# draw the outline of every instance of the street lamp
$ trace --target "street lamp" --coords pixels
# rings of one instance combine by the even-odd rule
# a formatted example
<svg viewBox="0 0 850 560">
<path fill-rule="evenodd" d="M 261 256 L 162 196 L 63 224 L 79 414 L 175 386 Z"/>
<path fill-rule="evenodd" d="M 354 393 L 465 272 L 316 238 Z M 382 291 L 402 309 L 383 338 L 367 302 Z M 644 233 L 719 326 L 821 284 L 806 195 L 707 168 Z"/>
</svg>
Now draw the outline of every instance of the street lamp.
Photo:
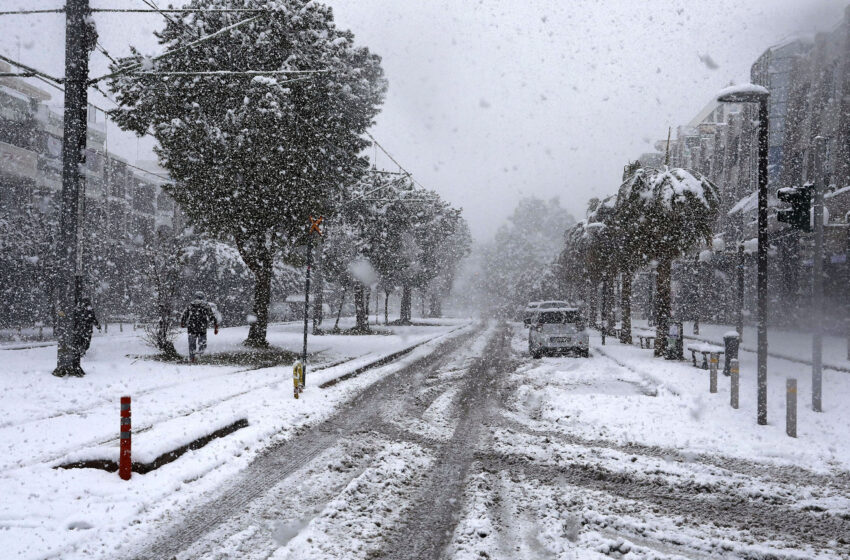
<svg viewBox="0 0 850 560">
<path fill-rule="evenodd" d="M 768 147 L 769 117 L 768 102 L 770 94 L 766 87 L 750 84 L 728 87 L 717 94 L 717 101 L 723 103 L 759 103 L 758 160 L 758 233 L 757 262 L 757 357 L 758 367 L 757 378 L 758 386 L 757 409 L 757 422 L 761 425 L 767 424 L 767 351 L 768 347 L 767 334 L 767 242 L 768 170 Z"/>
</svg>

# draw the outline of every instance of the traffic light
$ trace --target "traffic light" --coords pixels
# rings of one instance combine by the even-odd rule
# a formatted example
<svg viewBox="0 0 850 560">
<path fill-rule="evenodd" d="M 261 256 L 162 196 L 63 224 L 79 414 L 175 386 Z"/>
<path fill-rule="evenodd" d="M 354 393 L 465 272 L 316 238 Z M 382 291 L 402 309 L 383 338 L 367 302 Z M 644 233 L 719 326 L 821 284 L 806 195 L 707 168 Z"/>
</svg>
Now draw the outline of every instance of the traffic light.
<svg viewBox="0 0 850 560">
<path fill-rule="evenodd" d="M 777 193 L 778 198 L 782 201 L 791 204 L 790 208 L 777 209 L 777 221 L 789 224 L 792 228 L 807 232 L 812 232 L 810 216 L 811 210 L 812 186 L 808 184 L 800 187 L 781 188 Z"/>
</svg>

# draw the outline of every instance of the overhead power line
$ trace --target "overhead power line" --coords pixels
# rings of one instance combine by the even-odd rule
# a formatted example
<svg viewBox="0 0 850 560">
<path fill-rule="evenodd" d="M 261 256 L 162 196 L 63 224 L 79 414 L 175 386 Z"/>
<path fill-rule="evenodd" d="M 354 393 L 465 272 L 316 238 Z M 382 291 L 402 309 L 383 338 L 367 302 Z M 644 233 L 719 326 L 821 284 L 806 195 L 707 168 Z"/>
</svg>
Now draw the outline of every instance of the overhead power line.
<svg viewBox="0 0 850 560">
<path fill-rule="evenodd" d="M 60 84 L 64 82 L 64 78 L 57 78 L 5 56 L 0 55 L 0 59 L 6 62 L 24 70 L 28 73 L 33 74 L 33 77 L 41 77 L 57 84 Z"/>
<path fill-rule="evenodd" d="M 179 8 L 153 9 L 131 8 L 124 9 L 116 8 L 92 8 L 90 11 L 100 13 L 158 13 L 162 14 L 179 13 L 274 13 L 280 10 L 267 9 L 237 8 L 211 8 L 207 9 L 201 8 Z"/>
<path fill-rule="evenodd" d="M 117 63 L 116 59 L 112 57 L 102 44 L 98 41 L 97 43 L 96 41 L 96 48 L 114 64 L 118 64 Z"/>
<path fill-rule="evenodd" d="M 152 0 L 142 0 L 142 2 L 158 12 L 160 14 L 167 20 L 173 24 L 182 27 L 190 32 L 197 37 L 201 37 L 201 32 L 197 29 L 191 27 L 185 22 L 176 20 L 167 13 L 162 11 L 158 5 Z"/>
<path fill-rule="evenodd" d="M 66 9 L 62 8 L 52 9 L 28 10 L 20 10 L 4 11 L 0 11 L 0 16 L 5 15 L 31 15 L 36 14 L 59 13 L 64 13 Z"/>
<path fill-rule="evenodd" d="M 263 14 L 245 19 L 205 36 L 150 58 L 148 60 L 153 61 L 161 59 L 183 51 L 198 45 L 221 35 L 260 18 Z M 143 67 L 143 63 L 136 63 L 118 69 L 115 71 L 101 77 L 89 80 L 89 83 L 95 83 L 121 75 L 128 73 L 139 68 Z"/>
<path fill-rule="evenodd" d="M 133 74 L 140 75 L 180 76 L 209 76 L 214 77 L 219 76 L 242 75 L 257 76 L 268 75 L 309 74 L 315 74 L 328 72 L 328 70 L 246 70 L 242 71 L 236 70 L 218 70 L 216 71 L 147 71 L 133 72 Z"/>
<path fill-rule="evenodd" d="M 425 190 L 429 190 L 414 178 L 412 174 L 403 167 L 382 145 L 376 140 L 372 134 L 367 131 L 366 130 L 366 134 L 374 143 L 394 164 L 398 166 L 400 170 L 404 171 L 414 184 Z"/>
<path fill-rule="evenodd" d="M 175 13 L 269 13 L 277 11 L 268 9 L 234 8 L 213 8 L 209 9 L 197 8 L 178 8 L 156 9 L 128 8 L 124 9 L 120 8 L 91 8 L 90 11 L 94 13 L 158 13 L 162 14 Z M 0 11 L 0 16 L 7 15 L 27 15 L 50 14 L 58 14 L 65 13 L 65 8 L 55 8 L 53 9 L 17 10 L 12 10 Z"/>
</svg>

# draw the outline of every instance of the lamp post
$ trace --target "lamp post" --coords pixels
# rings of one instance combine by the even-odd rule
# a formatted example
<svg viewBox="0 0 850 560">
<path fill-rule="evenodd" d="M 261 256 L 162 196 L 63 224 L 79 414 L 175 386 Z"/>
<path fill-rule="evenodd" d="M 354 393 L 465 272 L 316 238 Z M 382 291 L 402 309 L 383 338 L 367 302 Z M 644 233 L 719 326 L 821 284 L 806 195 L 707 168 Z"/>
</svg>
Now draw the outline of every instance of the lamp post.
<svg viewBox="0 0 850 560">
<path fill-rule="evenodd" d="M 751 84 L 728 87 L 717 94 L 718 103 L 758 103 L 758 225 L 757 270 L 757 361 L 758 365 L 757 378 L 757 422 L 761 425 L 767 424 L 767 352 L 768 348 L 767 331 L 767 229 L 768 178 L 769 91 L 764 87 Z"/>
</svg>

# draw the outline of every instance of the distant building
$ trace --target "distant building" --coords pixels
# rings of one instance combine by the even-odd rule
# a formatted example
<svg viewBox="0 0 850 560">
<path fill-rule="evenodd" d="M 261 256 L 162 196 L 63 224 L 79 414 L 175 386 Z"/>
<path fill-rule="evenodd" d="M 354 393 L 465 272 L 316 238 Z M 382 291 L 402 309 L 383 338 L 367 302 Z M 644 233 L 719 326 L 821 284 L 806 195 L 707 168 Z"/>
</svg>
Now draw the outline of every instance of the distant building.
<svg viewBox="0 0 850 560">
<path fill-rule="evenodd" d="M 778 188 L 784 162 L 783 149 L 787 124 L 789 94 L 791 90 L 795 67 L 795 62 L 811 50 L 812 45 L 810 41 L 798 38 L 790 40 L 768 48 L 751 67 L 751 82 L 765 87 L 770 91 L 769 104 L 769 120 L 768 180 L 773 192 Z M 756 118 L 754 107 L 747 111 Z"/>
<path fill-rule="evenodd" d="M 174 231 L 179 228 L 182 215 L 173 201 L 160 187 L 170 180 L 164 171 L 152 165 L 135 166 L 109 152 L 104 118 L 95 107 L 89 106 L 85 160 L 82 166 L 80 205 L 80 236 L 83 255 L 85 289 L 97 297 L 96 303 L 116 313 L 123 312 L 132 304 L 134 277 L 138 276 L 139 252 L 158 230 Z M 49 107 L 50 93 L 15 77 L 0 78 L 0 217 L 10 224 L 21 223 L 34 217 L 39 225 L 32 233 L 41 248 L 40 260 L 50 260 L 43 247 L 50 246 L 58 226 L 62 186 L 63 116 Z M 24 292 L 30 286 L 39 293 L 33 299 L 45 300 L 51 284 L 44 280 L 45 270 L 18 274 L 19 292 Z M 9 66 L 0 61 L 0 71 L 9 72 Z M 0 311 L 0 322 L 11 320 Z"/>
<path fill-rule="evenodd" d="M 49 216 L 58 209 L 62 183 L 62 152 L 63 118 L 45 104 L 52 98 L 49 93 L 16 78 L 0 78 L 0 212 L 10 215 L 33 207 Z M 169 179 L 162 169 L 148 171 L 134 166 L 107 151 L 105 121 L 98 121 L 98 111 L 89 105 L 87 129 L 87 142 L 82 179 L 84 197 L 82 201 L 86 217 L 85 226 L 99 225 L 111 239 L 148 240 L 158 225 L 172 227 L 177 216 L 175 203 L 159 187 Z M 10 71 L 9 66 L 0 61 L 0 71 Z"/>
</svg>

